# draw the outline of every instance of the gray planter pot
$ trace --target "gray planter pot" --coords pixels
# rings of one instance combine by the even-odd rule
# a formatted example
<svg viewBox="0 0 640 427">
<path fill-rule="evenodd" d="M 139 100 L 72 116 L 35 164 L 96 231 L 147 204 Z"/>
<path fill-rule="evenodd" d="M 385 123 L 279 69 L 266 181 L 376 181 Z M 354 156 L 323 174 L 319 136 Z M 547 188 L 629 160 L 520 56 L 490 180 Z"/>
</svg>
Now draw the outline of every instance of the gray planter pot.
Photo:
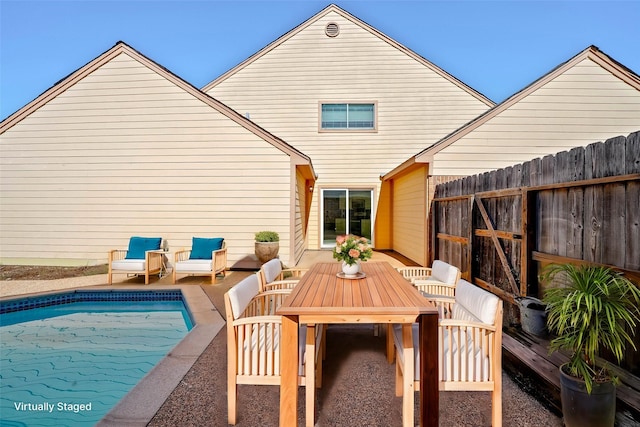
<svg viewBox="0 0 640 427">
<path fill-rule="evenodd" d="M 538 299 L 533 297 L 517 298 L 520 307 L 521 319 L 521 326 L 524 331 L 537 336 L 544 337 L 547 335 L 547 318 L 546 307 L 544 303 Z"/>
<path fill-rule="evenodd" d="M 563 415 L 563 419 L 565 427 L 614 427 L 616 408 L 616 390 L 613 382 L 598 383 L 594 384 L 591 394 L 587 393 L 584 381 L 564 373 L 563 364 L 560 368 L 561 402 Z"/>
</svg>

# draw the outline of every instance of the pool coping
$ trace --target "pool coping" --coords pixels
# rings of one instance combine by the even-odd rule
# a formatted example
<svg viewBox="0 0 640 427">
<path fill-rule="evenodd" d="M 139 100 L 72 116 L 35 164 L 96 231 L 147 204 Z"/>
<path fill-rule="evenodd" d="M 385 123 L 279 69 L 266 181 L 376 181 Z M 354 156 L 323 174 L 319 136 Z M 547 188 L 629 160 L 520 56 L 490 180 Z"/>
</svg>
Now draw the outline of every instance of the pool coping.
<svg viewBox="0 0 640 427">
<path fill-rule="evenodd" d="M 49 291 L 0 298 L 4 300 L 73 292 L 77 290 L 88 291 L 157 291 L 180 290 L 194 325 L 190 332 L 125 395 L 96 425 L 103 427 L 146 426 L 150 421 L 211 342 L 225 325 L 225 321 L 203 289 L 197 285 L 168 285 L 164 284 L 139 286 L 123 285 L 95 286 Z"/>
</svg>

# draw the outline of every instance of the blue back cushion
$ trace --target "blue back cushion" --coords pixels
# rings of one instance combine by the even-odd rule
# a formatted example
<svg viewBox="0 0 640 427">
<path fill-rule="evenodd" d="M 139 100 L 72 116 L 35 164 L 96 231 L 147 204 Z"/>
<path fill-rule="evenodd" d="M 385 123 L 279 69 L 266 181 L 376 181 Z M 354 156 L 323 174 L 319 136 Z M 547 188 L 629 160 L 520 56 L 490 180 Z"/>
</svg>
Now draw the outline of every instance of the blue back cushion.
<svg viewBox="0 0 640 427">
<path fill-rule="evenodd" d="M 189 259 L 212 259 L 212 251 L 221 249 L 224 239 L 222 238 L 203 238 L 193 237 L 192 242 L 192 247 Z"/>
<path fill-rule="evenodd" d="M 128 249 L 125 259 L 145 259 L 145 252 L 152 250 L 159 250 L 161 245 L 162 238 L 132 237 L 131 236 Z"/>
</svg>

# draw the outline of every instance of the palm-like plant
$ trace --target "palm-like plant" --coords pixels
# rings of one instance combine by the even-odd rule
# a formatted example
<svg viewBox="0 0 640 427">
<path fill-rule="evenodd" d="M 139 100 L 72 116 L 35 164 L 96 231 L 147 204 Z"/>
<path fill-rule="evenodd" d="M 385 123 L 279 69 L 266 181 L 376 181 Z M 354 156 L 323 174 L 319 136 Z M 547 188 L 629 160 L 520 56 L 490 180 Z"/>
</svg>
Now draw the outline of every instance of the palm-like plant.
<svg viewBox="0 0 640 427">
<path fill-rule="evenodd" d="M 556 336 L 550 343 L 550 351 L 565 349 L 573 352 L 568 365 L 568 374 L 584 380 L 587 392 L 591 393 L 594 382 L 607 380 L 609 376 L 606 370 L 597 368 L 596 359 L 601 347 L 610 350 L 619 363 L 622 359 L 626 344 L 630 344 L 635 349 L 632 338 L 636 324 L 640 322 L 640 289 L 620 274 L 607 267 L 565 264 L 555 264 L 546 268 L 541 276 L 542 281 L 550 281 L 560 273 L 565 282 L 561 285 L 550 288 L 545 292 L 543 301 L 547 306 L 548 315 L 547 326 Z M 630 326 L 631 334 L 627 333 L 626 326 Z"/>
</svg>

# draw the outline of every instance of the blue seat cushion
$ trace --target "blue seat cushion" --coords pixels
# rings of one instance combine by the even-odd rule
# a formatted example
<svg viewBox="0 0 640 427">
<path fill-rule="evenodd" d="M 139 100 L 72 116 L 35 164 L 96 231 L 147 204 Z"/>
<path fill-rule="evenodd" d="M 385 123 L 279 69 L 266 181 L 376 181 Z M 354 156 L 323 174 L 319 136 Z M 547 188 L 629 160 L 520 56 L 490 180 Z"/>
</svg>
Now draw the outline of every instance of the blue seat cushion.
<svg viewBox="0 0 640 427">
<path fill-rule="evenodd" d="M 129 245 L 125 259 L 145 259 L 145 252 L 152 250 L 159 250 L 161 245 L 162 239 L 161 237 L 156 238 L 140 237 L 134 237 L 136 236 L 130 238 Z"/>
<path fill-rule="evenodd" d="M 221 249 L 223 244 L 224 238 L 204 238 L 192 237 L 192 247 L 189 259 L 212 259 L 212 251 Z"/>
</svg>

